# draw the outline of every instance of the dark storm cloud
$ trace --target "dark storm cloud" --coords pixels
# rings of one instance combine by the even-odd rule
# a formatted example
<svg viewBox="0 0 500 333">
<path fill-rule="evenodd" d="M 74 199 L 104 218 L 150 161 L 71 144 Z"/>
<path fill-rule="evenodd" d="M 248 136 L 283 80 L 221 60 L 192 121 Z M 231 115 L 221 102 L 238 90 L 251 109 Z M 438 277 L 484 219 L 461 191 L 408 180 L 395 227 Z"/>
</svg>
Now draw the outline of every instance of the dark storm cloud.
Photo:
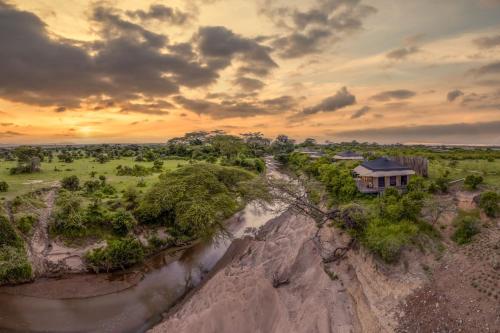
<svg viewBox="0 0 500 333">
<path fill-rule="evenodd" d="M 356 104 L 356 97 L 348 91 L 346 87 L 343 87 L 334 95 L 326 98 L 318 104 L 311 107 L 305 108 L 299 113 L 293 116 L 293 118 L 298 118 L 303 117 L 321 112 L 334 112 L 342 108 L 352 105 Z"/>
<path fill-rule="evenodd" d="M 470 73 L 477 76 L 482 76 L 500 74 L 500 61 L 495 61 L 497 62 L 490 63 L 477 68 L 471 70 Z"/>
<path fill-rule="evenodd" d="M 367 114 L 371 109 L 370 107 L 366 106 L 363 107 L 357 110 L 352 114 L 351 119 L 355 119 L 360 118 Z"/>
<path fill-rule="evenodd" d="M 54 112 L 58 113 L 62 113 L 66 111 L 68 109 L 65 107 L 56 107 L 54 110 Z"/>
<path fill-rule="evenodd" d="M 141 10 L 127 11 L 126 15 L 131 18 L 137 18 L 141 20 L 141 21 L 156 20 L 174 25 L 183 25 L 187 23 L 192 19 L 192 15 L 181 11 L 177 9 L 160 4 L 154 4 L 150 6 L 148 11 Z"/>
<path fill-rule="evenodd" d="M 484 37 L 478 38 L 473 41 L 479 48 L 484 49 L 488 49 L 500 46 L 500 35 L 494 35 L 496 36 Z"/>
<path fill-rule="evenodd" d="M 336 138 L 386 142 L 432 142 L 455 143 L 500 143 L 500 121 L 491 121 L 493 122 L 463 123 L 436 125 L 405 126 L 352 130 L 332 133 Z M 498 141 L 492 142 L 492 138 Z"/>
<path fill-rule="evenodd" d="M 238 35 L 226 28 L 219 25 L 214 27 L 201 27 L 195 37 L 201 56 L 205 58 L 209 66 L 215 69 L 222 69 L 228 67 L 234 59 L 241 61 L 244 65 L 240 66 L 238 70 L 241 74 L 245 74 L 249 73 L 261 76 L 269 74 L 271 70 L 278 67 L 270 55 L 271 49 L 260 44 L 255 40 Z"/>
<path fill-rule="evenodd" d="M 453 90 L 449 92 L 448 91 L 447 98 L 448 102 L 452 102 L 456 100 L 459 97 L 464 95 L 464 94 L 461 90 L 455 89 L 457 90 Z"/>
<path fill-rule="evenodd" d="M 239 77 L 234 80 L 235 84 L 239 86 L 244 90 L 246 90 L 253 91 L 262 89 L 265 85 L 265 83 L 259 80 L 251 78 L 245 77 Z"/>
<path fill-rule="evenodd" d="M 13 124 L 15 123 L 2 122 L 1 124 L 0 122 L 0 126 L 7 127 L 15 125 Z"/>
<path fill-rule="evenodd" d="M 284 28 L 288 32 L 273 38 L 272 43 L 273 47 L 278 51 L 280 56 L 284 58 L 294 58 L 321 51 L 326 42 L 336 42 L 343 38 L 346 34 L 361 30 L 363 26 L 363 20 L 370 15 L 377 11 L 374 7 L 362 4 L 360 0 L 318 0 L 312 7 L 307 10 L 301 10 L 288 7 L 276 7 L 271 0 L 265 0 L 260 3 L 259 12 L 272 20 L 277 27 Z"/>
<path fill-rule="evenodd" d="M 183 96 L 175 96 L 174 101 L 181 106 L 188 110 L 196 113 L 200 115 L 207 115 L 215 119 L 242 117 L 252 117 L 260 115 L 269 115 L 283 113 L 291 110 L 296 107 L 296 101 L 293 97 L 287 96 L 282 96 L 274 99 L 260 100 L 250 98 L 245 100 L 238 99 L 224 98 L 217 102 L 200 99 L 190 99 Z"/>
<path fill-rule="evenodd" d="M 147 43 L 153 47 L 162 47 L 166 45 L 168 41 L 167 36 L 150 31 L 139 25 L 126 20 L 121 17 L 121 12 L 111 7 L 94 6 L 91 18 L 96 22 L 99 23 L 100 33 L 105 39 L 132 37 L 136 37 L 143 38 Z"/>
<path fill-rule="evenodd" d="M 386 57 L 390 59 L 397 60 L 402 60 L 413 54 L 420 52 L 420 49 L 416 46 L 409 46 L 407 47 L 402 47 L 394 50 L 388 53 L 387 53 Z"/>
<path fill-rule="evenodd" d="M 403 89 L 397 89 L 399 90 L 384 91 L 375 95 L 370 98 L 377 101 L 386 101 L 395 100 L 393 99 L 399 100 L 408 99 L 415 96 L 417 94 L 414 92 L 409 90 Z"/>
<path fill-rule="evenodd" d="M 165 53 L 168 37 L 150 31 L 136 24 L 123 19 L 121 12 L 115 9 L 99 6 L 93 8 L 91 18 L 101 38 L 97 41 L 90 43 L 74 43 L 68 40 L 55 38 L 47 32 L 45 23 L 32 13 L 20 10 L 0 1 L 0 61 L 0 97 L 12 101 L 44 106 L 76 108 L 88 99 L 106 96 L 122 102 L 139 98 L 164 97 L 178 92 L 180 87 L 202 87 L 215 82 L 219 76 L 216 70 L 203 63 L 175 53 Z"/>
</svg>

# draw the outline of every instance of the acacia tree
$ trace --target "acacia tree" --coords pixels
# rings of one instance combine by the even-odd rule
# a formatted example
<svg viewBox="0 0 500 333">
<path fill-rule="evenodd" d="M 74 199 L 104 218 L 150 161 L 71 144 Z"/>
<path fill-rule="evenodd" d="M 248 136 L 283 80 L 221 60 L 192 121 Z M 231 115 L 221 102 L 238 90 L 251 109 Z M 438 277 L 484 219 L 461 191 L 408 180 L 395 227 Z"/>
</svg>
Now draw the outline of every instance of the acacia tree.
<svg viewBox="0 0 500 333">
<path fill-rule="evenodd" d="M 31 173 L 40 171 L 41 166 L 41 162 L 43 157 L 42 149 L 39 147 L 21 146 L 14 149 L 13 153 L 17 160 L 18 165 L 10 170 L 11 174 L 20 173 Z"/>
<path fill-rule="evenodd" d="M 271 140 L 267 138 L 260 132 L 250 132 L 246 133 L 242 133 L 241 135 L 244 141 L 248 147 L 253 156 L 258 157 L 263 156 L 270 145 Z"/>
</svg>

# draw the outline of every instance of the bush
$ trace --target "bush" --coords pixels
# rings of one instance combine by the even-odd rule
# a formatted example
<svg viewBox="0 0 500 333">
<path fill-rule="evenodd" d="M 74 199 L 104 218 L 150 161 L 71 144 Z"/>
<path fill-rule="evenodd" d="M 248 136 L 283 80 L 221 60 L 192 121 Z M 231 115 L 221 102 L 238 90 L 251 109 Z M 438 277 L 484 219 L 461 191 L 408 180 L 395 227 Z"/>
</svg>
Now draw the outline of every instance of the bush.
<svg viewBox="0 0 500 333">
<path fill-rule="evenodd" d="M 22 241 L 18 234 L 16 232 L 14 228 L 6 217 L 2 215 L 0 215 L 0 247 L 3 246 L 9 246 L 18 247 L 22 246 Z"/>
<path fill-rule="evenodd" d="M 79 178 L 75 175 L 71 175 L 73 176 L 69 176 L 62 179 L 61 184 L 62 188 L 63 188 L 70 191 L 77 191 L 79 188 Z"/>
<path fill-rule="evenodd" d="M 101 182 L 97 180 L 87 180 L 83 185 L 83 187 L 85 191 L 87 194 L 91 194 L 97 191 L 101 186 Z"/>
<path fill-rule="evenodd" d="M 51 225 L 51 230 L 57 234 L 70 238 L 76 238 L 84 236 L 86 233 L 87 229 L 85 225 L 85 219 L 81 207 L 81 199 L 76 195 L 71 192 L 65 191 L 61 191 L 56 203 L 57 208 L 56 208 L 54 216 L 54 221 Z"/>
<path fill-rule="evenodd" d="M 414 224 L 408 221 L 402 221 L 398 223 L 392 223 L 382 219 L 373 219 L 368 225 L 364 233 L 363 242 L 368 249 L 381 257 L 387 263 L 395 262 L 399 257 L 399 255 L 403 247 L 409 243 L 418 232 L 418 227 Z"/>
<path fill-rule="evenodd" d="M 4 181 L 0 181 L 0 192 L 7 192 L 9 188 L 9 187 L 8 183 Z"/>
<path fill-rule="evenodd" d="M 332 201 L 337 202 L 349 202 L 358 194 L 355 181 L 352 176 L 350 169 L 342 165 L 334 164 L 324 164 L 319 167 L 319 179 L 325 186 L 331 197 Z"/>
<path fill-rule="evenodd" d="M 473 236 L 479 233 L 477 218 L 473 216 L 469 215 L 459 216 L 455 222 L 456 229 L 452 237 L 455 242 L 460 245 L 468 243 L 472 241 Z"/>
<path fill-rule="evenodd" d="M 37 218 L 33 215 L 24 215 L 17 219 L 17 226 L 20 231 L 25 235 L 30 235 L 34 224 L 37 222 Z"/>
<path fill-rule="evenodd" d="M 447 193 L 448 192 L 449 184 L 449 179 L 446 177 L 439 177 L 435 182 L 435 186 L 439 191 L 443 193 Z"/>
<path fill-rule="evenodd" d="M 152 169 L 156 172 L 161 172 L 163 170 L 163 166 L 164 162 L 162 160 L 158 159 L 153 162 L 153 166 Z"/>
<path fill-rule="evenodd" d="M 24 247 L 0 246 L 0 284 L 10 283 L 18 283 L 30 281 L 32 277 L 32 269 L 30 264 L 27 259 L 25 252 Z"/>
<path fill-rule="evenodd" d="M 500 210 L 499 204 L 500 198 L 500 194 L 499 196 L 496 192 L 490 191 L 489 192 L 485 192 L 481 194 L 479 202 L 479 207 L 484 211 L 486 215 L 493 218 L 497 216 L 499 214 Z"/>
<path fill-rule="evenodd" d="M 141 165 L 136 164 L 134 167 L 124 166 L 119 165 L 117 168 L 117 175 L 120 176 L 130 176 L 143 177 L 152 174 L 152 169 L 150 169 Z"/>
<path fill-rule="evenodd" d="M 347 231 L 350 235 L 357 238 L 362 235 L 366 227 L 368 221 L 368 217 L 364 209 L 361 205 L 355 204 L 350 204 L 341 208 L 340 213 L 334 220 L 335 225 L 336 225 Z"/>
<path fill-rule="evenodd" d="M 117 192 L 115 188 L 111 185 L 110 184 L 106 184 L 102 187 L 101 191 L 103 194 L 108 195 L 112 195 L 116 193 Z"/>
<path fill-rule="evenodd" d="M 119 269 L 124 269 L 138 263 L 142 262 L 144 258 L 144 250 L 139 241 L 133 238 L 124 238 L 126 239 L 113 240 L 109 241 L 107 247 L 96 249 L 89 252 L 85 255 L 85 259 L 88 269 L 98 273 L 102 270 L 107 272 Z"/>
<path fill-rule="evenodd" d="M 124 236 L 128 234 L 133 228 L 137 223 L 135 219 L 132 214 L 124 210 L 120 210 L 114 214 L 111 221 L 112 228 L 114 233 L 120 236 Z"/>
<path fill-rule="evenodd" d="M 483 181 L 483 177 L 476 175 L 469 175 L 465 177 L 464 184 L 468 189 L 473 190 L 477 189 L 478 185 L 480 185 Z"/>
</svg>

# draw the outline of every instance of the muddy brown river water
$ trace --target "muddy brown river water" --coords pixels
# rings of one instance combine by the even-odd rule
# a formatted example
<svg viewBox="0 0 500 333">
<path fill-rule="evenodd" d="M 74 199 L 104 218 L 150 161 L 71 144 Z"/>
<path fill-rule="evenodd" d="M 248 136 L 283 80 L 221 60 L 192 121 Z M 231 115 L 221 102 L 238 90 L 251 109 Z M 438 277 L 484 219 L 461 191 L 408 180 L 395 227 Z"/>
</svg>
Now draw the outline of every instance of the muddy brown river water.
<svg viewBox="0 0 500 333">
<path fill-rule="evenodd" d="M 9 294 L 0 292 L 0 332 L 143 332 L 162 319 L 161 315 L 168 310 L 176 303 L 191 289 L 198 285 L 211 270 L 228 249 L 233 240 L 227 239 L 219 242 L 200 243 L 188 249 L 177 259 L 172 261 L 167 258 L 168 254 L 159 255 L 147 263 L 143 279 L 130 288 L 118 292 L 100 296 L 84 298 L 56 299 Z M 258 228 L 279 214 L 277 209 L 264 208 L 250 203 L 246 208 L 231 219 L 228 228 L 235 239 L 243 236 L 249 231 Z M 276 173 L 272 165 L 269 172 Z"/>
</svg>

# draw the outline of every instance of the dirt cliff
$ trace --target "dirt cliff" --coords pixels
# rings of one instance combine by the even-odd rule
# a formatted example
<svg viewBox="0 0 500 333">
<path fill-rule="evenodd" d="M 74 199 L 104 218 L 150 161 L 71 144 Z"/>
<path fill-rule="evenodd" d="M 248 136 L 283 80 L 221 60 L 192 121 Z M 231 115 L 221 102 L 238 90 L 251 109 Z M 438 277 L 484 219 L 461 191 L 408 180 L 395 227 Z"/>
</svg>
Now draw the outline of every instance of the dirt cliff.
<svg viewBox="0 0 500 333">
<path fill-rule="evenodd" d="M 166 315 L 166 320 L 151 330 L 151 332 L 196 332 L 201 333 L 234 332 L 372 332 L 393 331 L 396 323 L 394 316 L 399 301 L 422 283 L 423 279 L 419 274 L 406 274 L 413 269 L 407 266 L 405 274 L 394 273 L 389 277 L 383 272 L 377 271 L 377 264 L 360 250 L 351 250 L 343 261 L 331 264 L 324 264 L 322 258 L 324 249 L 319 249 L 313 239 L 318 227 L 311 219 L 286 212 L 266 225 L 252 241 L 239 243 L 241 248 L 230 250 L 228 263 L 178 307 Z M 321 240 L 335 246 L 344 245 L 349 239 L 331 228 L 323 228 L 320 233 Z"/>
</svg>

